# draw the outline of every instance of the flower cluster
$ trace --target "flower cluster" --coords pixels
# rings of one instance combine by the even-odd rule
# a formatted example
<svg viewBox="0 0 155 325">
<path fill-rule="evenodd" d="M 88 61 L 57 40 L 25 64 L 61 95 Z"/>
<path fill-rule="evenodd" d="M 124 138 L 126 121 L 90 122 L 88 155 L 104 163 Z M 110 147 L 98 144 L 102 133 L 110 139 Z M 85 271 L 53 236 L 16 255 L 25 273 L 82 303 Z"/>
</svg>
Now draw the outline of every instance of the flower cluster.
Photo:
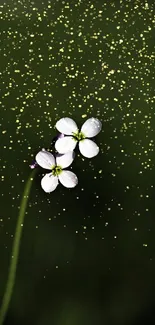
<svg viewBox="0 0 155 325">
<path fill-rule="evenodd" d="M 80 152 L 84 157 L 91 158 L 97 155 L 99 151 L 99 148 L 94 141 L 90 140 L 93 138 L 101 131 L 102 125 L 100 121 L 96 118 L 89 118 L 82 126 L 81 130 L 78 129 L 77 125 L 73 119 L 66 117 L 60 119 L 56 124 L 56 129 L 60 132 L 60 136 L 54 139 L 56 152 L 57 152 L 55 156 L 50 152 L 43 149 L 38 153 L 35 158 L 36 162 L 29 167 L 35 168 L 37 164 L 43 168 L 52 171 L 49 173 L 45 174 L 41 181 L 41 186 L 45 192 L 49 193 L 55 190 L 59 183 L 68 188 L 72 188 L 76 186 L 78 182 L 77 176 L 72 172 L 64 169 L 71 165 L 74 159 L 75 155 L 74 150 L 78 142 Z"/>
</svg>

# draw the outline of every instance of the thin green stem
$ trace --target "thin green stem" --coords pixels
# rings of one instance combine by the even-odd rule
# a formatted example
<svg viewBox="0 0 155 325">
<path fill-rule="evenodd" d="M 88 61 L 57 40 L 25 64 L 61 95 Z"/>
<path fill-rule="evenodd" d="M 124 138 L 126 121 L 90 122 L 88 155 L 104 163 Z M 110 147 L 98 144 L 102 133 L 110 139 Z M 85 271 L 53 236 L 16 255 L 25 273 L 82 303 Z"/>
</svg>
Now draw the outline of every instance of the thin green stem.
<svg viewBox="0 0 155 325">
<path fill-rule="evenodd" d="M 24 221 L 25 213 L 30 192 L 32 183 L 36 170 L 34 169 L 31 173 L 26 183 L 23 195 L 21 202 L 20 209 L 17 221 L 13 244 L 11 258 L 8 276 L 5 293 L 4 294 L 0 311 L 0 325 L 2 325 L 5 319 L 6 314 L 8 309 L 12 294 L 15 281 L 16 272 L 18 260 L 20 244 Z"/>
</svg>

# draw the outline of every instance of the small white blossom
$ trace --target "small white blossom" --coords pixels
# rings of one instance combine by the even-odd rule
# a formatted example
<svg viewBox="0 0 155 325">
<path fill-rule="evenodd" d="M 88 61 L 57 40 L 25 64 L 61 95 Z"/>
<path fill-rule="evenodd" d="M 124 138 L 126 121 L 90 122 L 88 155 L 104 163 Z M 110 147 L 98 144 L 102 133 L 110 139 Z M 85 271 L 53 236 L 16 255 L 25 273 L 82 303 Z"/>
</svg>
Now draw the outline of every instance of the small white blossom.
<svg viewBox="0 0 155 325">
<path fill-rule="evenodd" d="M 79 149 L 82 155 L 88 158 L 91 158 L 97 155 L 99 151 L 99 148 L 94 141 L 93 141 L 88 138 L 92 138 L 95 136 L 100 132 L 102 127 L 102 123 L 96 118 L 89 118 L 82 126 L 81 130 L 80 132 L 74 120 L 70 118 L 66 117 L 61 119 L 56 123 L 56 127 L 59 132 L 65 135 L 64 137 L 57 140 L 55 144 L 55 147 L 58 152 L 62 154 L 69 152 L 74 150 L 78 142 L 79 142 Z"/>
<path fill-rule="evenodd" d="M 45 169 L 50 170 L 52 172 L 45 174 L 41 181 L 41 186 L 45 192 L 49 193 L 55 190 L 59 182 L 64 186 L 68 188 L 72 188 L 76 186 L 78 182 L 77 176 L 72 172 L 67 170 L 62 170 L 65 168 L 71 165 L 71 164 L 74 159 L 74 154 L 73 152 L 69 152 L 63 155 L 57 155 L 56 158 L 49 152 L 44 149 L 37 154 L 35 158 L 38 165 Z"/>
</svg>

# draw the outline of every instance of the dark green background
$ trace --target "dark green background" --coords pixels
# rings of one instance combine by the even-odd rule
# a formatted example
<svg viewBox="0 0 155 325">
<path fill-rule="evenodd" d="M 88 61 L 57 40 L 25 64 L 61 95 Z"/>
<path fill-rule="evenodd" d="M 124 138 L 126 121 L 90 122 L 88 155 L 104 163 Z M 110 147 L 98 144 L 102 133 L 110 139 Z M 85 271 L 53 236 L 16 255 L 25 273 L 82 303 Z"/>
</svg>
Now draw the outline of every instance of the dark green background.
<svg viewBox="0 0 155 325">
<path fill-rule="evenodd" d="M 33 183 L 23 231 L 16 281 L 12 298 L 5 324 L 18 325 L 92 325 L 96 324 L 115 325 L 134 325 L 143 323 L 151 324 L 155 300 L 155 192 L 154 151 L 155 131 L 154 82 L 155 36 L 155 1 L 98 1 L 92 0 L 54 1 L 8 1 L 0 3 L 0 130 L 1 134 L 0 167 L 1 182 L 0 221 L 0 298 L 2 298 L 5 288 L 11 251 L 20 202 L 25 183 L 30 173 L 29 165 L 41 147 L 48 148 L 57 131 L 53 128 L 57 120 L 64 116 L 72 117 L 80 127 L 85 120 L 91 116 L 98 117 L 103 123 L 102 132 L 95 138 L 101 150 L 98 156 L 89 160 L 77 155 L 72 167 L 79 179 L 79 185 L 74 189 L 69 190 L 60 185 L 54 193 L 45 194 L 40 187 L 42 173 L 40 169 Z"/>
</svg>

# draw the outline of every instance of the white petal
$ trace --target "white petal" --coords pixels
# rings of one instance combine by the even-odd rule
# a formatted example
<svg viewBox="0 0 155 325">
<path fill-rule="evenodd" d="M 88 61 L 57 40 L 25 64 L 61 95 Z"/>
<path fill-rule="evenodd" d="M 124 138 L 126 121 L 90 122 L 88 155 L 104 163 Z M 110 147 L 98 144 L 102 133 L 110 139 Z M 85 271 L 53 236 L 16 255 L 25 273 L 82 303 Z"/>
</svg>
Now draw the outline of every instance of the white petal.
<svg viewBox="0 0 155 325">
<path fill-rule="evenodd" d="M 70 136 L 66 136 L 62 138 L 61 138 L 56 141 L 55 146 L 56 150 L 61 154 L 68 153 L 66 152 L 72 151 L 74 150 L 77 143 L 77 141 Z"/>
<path fill-rule="evenodd" d="M 76 175 L 72 172 L 67 170 L 68 171 L 64 170 L 63 170 L 59 176 L 58 177 L 58 178 L 62 185 L 68 188 L 72 188 L 76 186 L 78 182 L 78 179 Z"/>
<path fill-rule="evenodd" d="M 75 155 L 74 151 L 71 151 L 63 155 L 57 155 L 56 159 L 56 163 L 57 165 L 63 167 L 61 168 L 65 168 L 69 166 L 70 166 L 74 159 Z"/>
<path fill-rule="evenodd" d="M 90 118 L 82 125 L 81 132 L 84 133 L 85 136 L 90 138 L 95 136 L 100 132 L 102 127 L 102 123 L 96 118 Z"/>
<path fill-rule="evenodd" d="M 78 128 L 76 124 L 73 119 L 66 117 L 65 118 L 61 118 L 56 124 L 56 127 L 58 131 L 66 135 L 72 135 L 73 132 L 77 132 L 78 130 Z"/>
<path fill-rule="evenodd" d="M 35 159 L 38 164 L 43 168 L 45 169 L 49 169 L 49 170 L 56 164 L 54 156 L 49 152 L 45 150 L 44 150 L 42 151 L 41 151 L 36 155 Z"/>
<path fill-rule="evenodd" d="M 96 143 L 91 140 L 87 139 L 85 139 L 79 142 L 79 149 L 82 155 L 88 158 L 91 158 L 97 155 L 99 151 L 99 147 L 96 144 Z"/>
<path fill-rule="evenodd" d="M 52 173 L 50 173 L 46 174 L 42 179 L 41 182 L 41 186 L 46 193 L 49 193 L 55 190 L 58 184 L 58 178 L 57 176 L 53 176 Z"/>
</svg>

